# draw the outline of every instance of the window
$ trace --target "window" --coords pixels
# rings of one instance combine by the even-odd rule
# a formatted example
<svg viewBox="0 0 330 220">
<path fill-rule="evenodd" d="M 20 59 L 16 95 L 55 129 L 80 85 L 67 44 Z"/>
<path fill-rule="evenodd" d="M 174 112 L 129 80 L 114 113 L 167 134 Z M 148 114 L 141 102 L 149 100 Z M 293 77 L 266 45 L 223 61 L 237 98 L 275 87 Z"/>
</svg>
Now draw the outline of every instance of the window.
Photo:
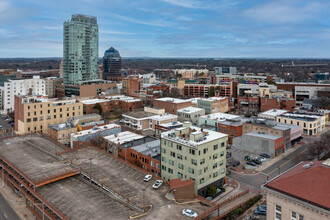
<svg viewBox="0 0 330 220">
<path fill-rule="evenodd" d="M 155 166 L 155 162 L 153 161 L 151 161 L 151 166 L 154 167 Z"/>
<path fill-rule="evenodd" d="M 28 116 L 30 116 L 30 112 L 28 112 Z"/>
<path fill-rule="evenodd" d="M 50 112 L 50 110 L 48 110 L 48 115 Z"/>
<path fill-rule="evenodd" d="M 292 211 L 291 214 L 291 220 L 304 220 L 304 216 L 295 212 Z"/>
<path fill-rule="evenodd" d="M 193 169 L 189 167 L 188 170 L 188 172 L 194 174 L 194 169 Z"/>
<path fill-rule="evenodd" d="M 221 168 L 221 173 L 222 175 L 225 171 L 224 167 L 222 170 Z"/>
<path fill-rule="evenodd" d="M 213 159 L 217 159 L 218 155 L 219 154 L 214 154 L 213 157 Z"/>
<path fill-rule="evenodd" d="M 189 149 L 189 153 L 193 155 L 195 155 L 195 150 L 193 149 Z"/>
<path fill-rule="evenodd" d="M 216 173 L 213 173 L 213 178 L 217 177 L 218 176 L 218 172 L 214 172 Z"/>
<path fill-rule="evenodd" d="M 214 163 L 213 165 L 213 169 L 217 168 L 217 163 Z"/>
<path fill-rule="evenodd" d="M 223 156 L 224 155 L 224 151 L 222 151 L 221 153 L 220 151 L 220 156 Z"/>
<path fill-rule="evenodd" d="M 214 150 L 217 150 L 218 149 L 218 145 L 214 145 Z"/>
<path fill-rule="evenodd" d="M 204 148 L 206 149 L 203 149 L 203 153 L 206 154 L 208 150 L 208 148 Z"/>
<path fill-rule="evenodd" d="M 173 169 L 169 168 L 168 167 L 168 172 L 171 174 L 173 174 Z"/>
<path fill-rule="evenodd" d="M 219 166 L 222 166 L 223 164 L 223 160 L 221 160 L 219 164 Z"/>
<path fill-rule="evenodd" d="M 276 205 L 275 208 L 275 219 L 277 220 L 281 220 L 281 206 Z"/>
<path fill-rule="evenodd" d="M 41 117 L 40 116 L 39 121 L 43 121 L 43 119 L 45 118 Z"/>
<path fill-rule="evenodd" d="M 197 160 L 193 159 L 192 158 L 191 162 L 193 165 L 197 165 Z"/>
<path fill-rule="evenodd" d="M 36 120 L 37 122 L 37 117 L 33 118 L 34 123 Z"/>
<path fill-rule="evenodd" d="M 56 115 L 54 115 L 54 120 L 56 117 Z"/>
<path fill-rule="evenodd" d="M 170 155 L 173 157 L 175 157 L 175 152 L 172 152 L 171 150 Z"/>
<path fill-rule="evenodd" d="M 169 164 L 173 166 L 174 166 L 174 161 L 170 160 L 169 159 Z"/>
<path fill-rule="evenodd" d="M 204 178 L 200 179 L 200 184 L 203 184 L 204 182 Z"/>
<path fill-rule="evenodd" d="M 182 178 L 181 179 L 183 178 L 183 174 L 179 172 L 178 173 L 178 178 Z"/>
<path fill-rule="evenodd" d="M 205 159 L 204 158 L 200 160 L 200 165 L 204 164 L 205 163 Z"/>
<path fill-rule="evenodd" d="M 167 162 L 167 158 L 163 157 L 162 156 L 162 161 L 166 163 Z"/>
<path fill-rule="evenodd" d="M 225 147 L 225 142 L 222 142 L 221 145 L 221 147 Z"/>
<path fill-rule="evenodd" d="M 31 122 L 31 118 L 29 118 L 28 117 L 27 122 Z"/>
<path fill-rule="evenodd" d="M 199 168 L 198 175 L 201 175 L 202 174 L 202 170 L 200 169 Z"/>
<path fill-rule="evenodd" d="M 181 160 L 182 160 L 182 155 L 181 154 L 177 154 L 177 158 Z"/>
<path fill-rule="evenodd" d="M 30 131 L 30 127 L 28 127 L 28 131 Z"/>
<path fill-rule="evenodd" d="M 166 153 L 166 149 L 162 148 L 161 149 L 161 153 Z"/>
<path fill-rule="evenodd" d="M 180 163 L 178 163 L 178 168 L 180 169 L 184 169 L 184 165 Z"/>
<path fill-rule="evenodd" d="M 161 165 L 161 169 L 165 171 L 166 171 L 166 167 L 163 165 Z"/>
<path fill-rule="evenodd" d="M 180 150 L 182 150 L 182 146 L 181 145 L 177 145 L 177 149 Z"/>
<path fill-rule="evenodd" d="M 56 109 L 54 109 L 54 113 L 56 113 Z"/>
</svg>

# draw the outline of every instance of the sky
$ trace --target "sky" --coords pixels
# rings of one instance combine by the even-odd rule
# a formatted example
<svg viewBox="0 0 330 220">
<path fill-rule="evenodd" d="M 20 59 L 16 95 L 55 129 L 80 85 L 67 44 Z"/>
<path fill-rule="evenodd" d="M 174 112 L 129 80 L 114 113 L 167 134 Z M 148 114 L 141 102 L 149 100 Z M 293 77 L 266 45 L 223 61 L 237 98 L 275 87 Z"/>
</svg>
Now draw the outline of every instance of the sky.
<svg viewBox="0 0 330 220">
<path fill-rule="evenodd" d="M 61 57 L 63 53 L 63 22 L 71 19 L 71 14 L 83 14 L 97 17 L 99 28 L 99 56 L 103 57 L 104 51 L 112 46 L 116 48 L 123 57 L 190 57 L 245 58 L 330 58 L 330 0 L 0 0 L 0 58 L 15 57 Z"/>
</svg>

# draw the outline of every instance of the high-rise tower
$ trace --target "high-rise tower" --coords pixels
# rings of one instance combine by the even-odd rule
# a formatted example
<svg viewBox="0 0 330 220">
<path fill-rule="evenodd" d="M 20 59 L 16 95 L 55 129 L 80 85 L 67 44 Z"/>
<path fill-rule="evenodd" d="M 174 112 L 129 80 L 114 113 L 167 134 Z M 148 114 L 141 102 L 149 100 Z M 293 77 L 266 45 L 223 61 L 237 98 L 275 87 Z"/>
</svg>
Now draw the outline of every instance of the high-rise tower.
<svg viewBox="0 0 330 220">
<path fill-rule="evenodd" d="M 72 15 L 71 20 L 64 22 L 63 43 L 63 82 L 67 85 L 80 84 L 81 82 L 98 79 L 98 28 L 97 21 L 96 17 L 81 15 Z"/>
<path fill-rule="evenodd" d="M 105 51 L 103 60 L 104 78 L 106 80 L 117 81 L 121 81 L 122 77 L 121 76 L 121 57 L 119 53 L 115 48 L 112 47 Z"/>
</svg>

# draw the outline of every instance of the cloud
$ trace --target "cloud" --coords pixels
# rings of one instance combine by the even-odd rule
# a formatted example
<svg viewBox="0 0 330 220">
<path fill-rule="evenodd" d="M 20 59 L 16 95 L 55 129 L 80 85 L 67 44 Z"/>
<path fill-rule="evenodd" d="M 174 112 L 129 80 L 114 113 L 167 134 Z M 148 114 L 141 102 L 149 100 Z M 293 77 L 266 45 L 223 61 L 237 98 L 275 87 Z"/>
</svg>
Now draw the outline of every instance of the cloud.
<svg viewBox="0 0 330 220">
<path fill-rule="evenodd" d="M 124 35 L 133 35 L 136 33 L 126 32 L 119 31 L 107 30 L 100 30 L 99 33 L 109 34 Z"/>
<path fill-rule="evenodd" d="M 117 14 L 112 14 L 112 16 L 116 17 L 122 20 L 131 22 L 144 25 L 160 27 L 168 27 L 174 24 L 165 20 L 159 19 L 154 19 L 149 21 L 145 21 L 138 19 L 124 16 Z"/>
<path fill-rule="evenodd" d="M 272 24 L 295 23 L 303 22 L 316 16 L 325 7 L 320 3 L 311 1 L 305 4 L 301 4 L 301 1 L 293 0 L 281 0 L 277 1 L 273 1 L 259 5 L 254 6 L 250 8 L 243 12 L 243 16 L 254 19 L 254 20 L 262 23 L 266 22 Z"/>
</svg>

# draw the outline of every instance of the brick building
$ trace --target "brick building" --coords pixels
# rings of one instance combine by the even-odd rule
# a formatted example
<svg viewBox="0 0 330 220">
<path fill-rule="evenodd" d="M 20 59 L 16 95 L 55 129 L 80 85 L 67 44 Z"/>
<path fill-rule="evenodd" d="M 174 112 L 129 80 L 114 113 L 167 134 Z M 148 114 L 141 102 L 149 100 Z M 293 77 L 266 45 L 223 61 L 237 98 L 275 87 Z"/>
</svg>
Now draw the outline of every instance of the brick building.
<svg viewBox="0 0 330 220">
<path fill-rule="evenodd" d="M 295 99 L 279 98 L 260 98 L 260 110 L 261 112 L 266 111 L 272 109 L 281 109 L 291 111 L 296 107 L 296 103 Z"/>
<path fill-rule="evenodd" d="M 191 100 L 175 99 L 176 98 L 165 97 L 167 98 L 163 98 L 155 99 L 153 103 L 155 108 L 164 108 L 167 113 L 175 114 L 175 115 L 177 114 L 177 110 L 183 108 L 191 106 Z"/>
<path fill-rule="evenodd" d="M 242 122 L 238 121 L 229 120 L 226 120 L 222 121 L 218 121 L 217 124 L 217 131 L 223 133 L 227 134 L 228 136 L 228 144 L 232 144 L 232 142 L 233 138 L 238 137 L 242 135 Z"/>
<path fill-rule="evenodd" d="M 138 93 L 140 90 L 140 79 L 138 78 L 133 77 L 129 77 L 122 80 L 122 93 L 126 95 L 130 94 L 131 93 Z"/>
<path fill-rule="evenodd" d="M 237 100 L 237 111 L 240 113 L 245 113 L 256 114 L 259 112 L 260 106 L 260 98 L 258 97 L 238 97 Z"/>
</svg>

